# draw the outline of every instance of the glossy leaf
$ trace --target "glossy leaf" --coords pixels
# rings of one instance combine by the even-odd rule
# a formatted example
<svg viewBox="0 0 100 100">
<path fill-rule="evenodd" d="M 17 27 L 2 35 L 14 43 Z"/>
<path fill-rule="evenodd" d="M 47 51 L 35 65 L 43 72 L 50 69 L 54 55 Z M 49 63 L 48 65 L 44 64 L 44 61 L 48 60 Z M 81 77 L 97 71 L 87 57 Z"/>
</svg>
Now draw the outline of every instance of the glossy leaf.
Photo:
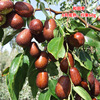
<svg viewBox="0 0 100 100">
<path fill-rule="evenodd" d="M 64 39 L 64 37 L 59 37 L 52 39 L 48 44 L 47 48 L 48 52 L 52 54 L 56 59 L 61 58 L 63 58 L 65 54 L 65 50 L 63 45 Z"/>
<path fill-rule="evenodd" d="M 39 96 L 38 100 L 50 100 L 51 94 L 50 90 L 45 90 L 41 92 Z"/>
<path fill-rule="evenodd" d="M 9 71 L 9 67 L 8 67 L 2 72 L 2 76 L 4 76 L 8 75 Z"/>
<path fill-rule="evenodd" d="M 92 99 L 86 90 L 79 86 L 75 86 L 77 87 L 73 87 L 74 91 L 78 94 L 85 100 L 92 100 Z"/>
<path fill-rule="evenodd" d="M 36 77 L 38 73 L 38 70 L 34 69 L 32 70 L 31 71 L 28 77 L 29 85 L 31 88 L 32 94 L 34 99 L 36 96 L 38 91 L 38 87 L 36 85 Z"/>
<path fill-rule="evenodd" d="M 47 66 L 47 72 L 51 75 L 49 76 L 53 76 L 58 75 L 58 70 L 56 65 L 52 60 Z"/>
<path fill-rule="evenodd" d="M 4 45 L 11 41 L 15 35 L 22 31 L 24 29 L 20 29 L 15 31 L 9 35 L 7 35 L 4 39 L 2 43 L 2 45 Z"/>
<path fill-rule="evenodd" d="M 100 47 L 96 48 L 96 56 L 99 63 L 100 63 Z"/>
<path fill-rule="evenodd" d="M 27 75 L 28 68 L 29 64 L 29 60 L 27 56 L 22 54 L 18 54 L 14 59 L 11 64 L 9 71 L 8 82 L 8 87 L 10 94 L 10 95 L 12 99 L 13 100 L 17 100 L 19 96 L 19 93 L 21 90 L 25 81 L 25 79 Z"/>
<path fill-rule="evenodd" d="M 57 80 L 52 80 L 54 79 L 50 80 L 49 81 L 48 85 L 51 93 L 57 100 L 61 100 L 56 96 L 55 92 L 55 88 L 57 83 Z"/>
<path fill-rule="evenodd" d="M 2 28 L 0 26 L 0 42 L 1 42 L 4 35 L 4 32 Z"/>
</svg>

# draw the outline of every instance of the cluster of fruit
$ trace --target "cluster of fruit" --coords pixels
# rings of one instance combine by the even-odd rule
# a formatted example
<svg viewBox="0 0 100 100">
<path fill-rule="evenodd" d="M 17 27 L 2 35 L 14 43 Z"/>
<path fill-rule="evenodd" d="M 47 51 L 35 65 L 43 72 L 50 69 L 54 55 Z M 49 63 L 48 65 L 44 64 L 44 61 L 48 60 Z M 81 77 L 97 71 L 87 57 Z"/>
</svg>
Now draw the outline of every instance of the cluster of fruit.
<svg viewBox="0 0 100 100">
<path fill-rule="evenodd" d="M 100 11 L 100 7 L 99 5 L 96 9 L 99 13 Z M 100 21 L 100 14 L 97 18 L 97 21 Z"/>
</svg>

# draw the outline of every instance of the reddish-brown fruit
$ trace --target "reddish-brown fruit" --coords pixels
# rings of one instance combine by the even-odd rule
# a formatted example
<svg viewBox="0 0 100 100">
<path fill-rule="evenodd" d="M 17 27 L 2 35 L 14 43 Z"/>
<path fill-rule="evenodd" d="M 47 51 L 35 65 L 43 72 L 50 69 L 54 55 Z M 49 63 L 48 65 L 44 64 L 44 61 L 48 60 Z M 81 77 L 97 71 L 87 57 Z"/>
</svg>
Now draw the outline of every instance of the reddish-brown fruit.
<svg viewBox="0 0 100 100">
<path fill-rule="evenodd" d="M 0 14 L 7 14 L 11 12 L 13 10 L 14 6 L 13 2 L 9 0 L 4 0 L 6 1 L 3 0 L 1 1 L 0 2 Z"/>
<path fill-rule="evenodd" d="M 71 84 L 70 80 L 68 76 L 61 76 L 58 80 L 55 90 L 56 95 L 60 98 L 63 99 L 69 98 L 68 97 L 68 96 L 70 92 L 71 88 Z"/>
<path fill-rule="evenodd" d="M 76 33 L 71 35 L 68 39 L 69 44 L 74 47 L 79 47 L 83 45 L 85 41 L 84 35 L 82 33 L 78 32 Z"/>
<path fill-rule="evenodd" d="M 15 5 L 15 11 L 20 15 L 24 17 L 28 17 L 32 16 L 34 9 L 35 8 L 31 7 L 33 6 L 28 3 L 19 1 L 20 2 L 16 2 Z"/>
<path fill-rule="evenodd" d="M 95 9 L 98 11 L 100 11 L 100 6 L 99 6 Z"/>
<path fill-rule="evenodd" d="M 35 67 L 38 69 L 43 70 L 46 66 L 48 63 L 48 56 L 46 52 L 44 51 L 42 51 L 39 57 L 36 59 L 35 63 Z"/>
<path fill-rule="evenodd" d="M 75 96 L 75 100 L 82 100 L 82 99 L 77 93 Z"/>
<path fill-rule="evenodd" d="M 8 18 L 8 22 L 11 27 L 15 29 L 21 29 L 23 27 L 24 23 L 24 22 L 21 16 L 20 17 L 17 13 L 11 12 L 13 13 L 10 13 Z"/>
<path fill-rule="evenodd" d="M 98 100 L 95 98 L 91 99 L 94 100 Z"/>
<path fill-rule="evenodd" d="M 40 43 L 44 42 L 45 40 L 44 35 L 43 37 L 43 32 L 39 33 L 41 34 L 34 35 L 34 36 L 37 42 L 38 41 Z"/>
<path fill-rule="evenodd" d="M 72 81 L 74 85 L 79 85 L 81 82 L 81 77 L 79 72 L 77 68 L 75 67 L 71 68 L 70 69 L 70 76 Z"/>
<path fill-rule="evenodd" d="M 29 29 L 25 29 L 19 33 L 16 38 L 16 40 L 17 44 L 23 47 L 26 47 L 31 43 L 32 35 Z"/>
<path fill-rule="evenodd" d="M 90 85 L 90 87 L 94 92 L 93 88 L 94 90 L 94 86 L 95 78 L 92 71 L 91 71 L 88 77 L 88 81 Z"/>
<path fill-rule="evenodd" d="M 85 81 L 81 81 L 81 85 L 85 90 L 89 90 L 88 87 L 88 83 Z"/>
<path fill-rule="evenodd" d="M 36 84 L 38 88 L 43 89 L 47 87 L 48 85 L 48 73 L 46 72 L 39 72 L 36 79 Z"/>
<path fill-rule="evenodd" d="M 97 21 L 100 21 L 100 16 L 98 16 L 97 19 Z"/>
<path fill-rule="evenodd" d="M 30 48 L 29 53 L 30 51 L 30 55 L 34 57 L 38 57 L 40 55 L 40 51 L 38 45 L 37 46 L 36 42 L 32 42 Z"/>
<path fill-rule="evenodd" d="M 48 53 L 48 55 L 51 61 L 56 62 L 57 61 L 54 56 L 50 53 Z"/>
<path fill-rule="evenodd" d="M 53 31 L 56 27 L 56 23 L 54 19 L 48 19 L 50 20 L 46 20 L 44 25 L 43 34 L 44 38 L 49 41 L 54 37 L 53 32 Z"/>
<path fill-rule="evenodd" d="M 36 35 L 41 34 L 41 33 L 43 29 L 43 23 L 38 19 L 32 19 L 34 20 L 30 21 L 29 25 L 29 29 L 30 29 L 32 34 Z"/>
<path fill-rule="evenodd" d="M 94 85 L 95 83 L 94 95 L 97 96 L 100 94 L 99 83 L 100 82 L 96 79 L 95 78 L 95 82 Z"/>
<path fill-rule="evenodd" d="M 66 57 L 66 54 L 65 57 L 61 60 L 60 64 L 60 68 L 62 72 L 67 73 L 67 71 L 69 67 L 68 61 Z M 69 62 L 72 68 L 73 66 L 74 68 L 74 61 L 71 53 L 69 52 L 68 51 L 68 56 Z"/>
</svg>

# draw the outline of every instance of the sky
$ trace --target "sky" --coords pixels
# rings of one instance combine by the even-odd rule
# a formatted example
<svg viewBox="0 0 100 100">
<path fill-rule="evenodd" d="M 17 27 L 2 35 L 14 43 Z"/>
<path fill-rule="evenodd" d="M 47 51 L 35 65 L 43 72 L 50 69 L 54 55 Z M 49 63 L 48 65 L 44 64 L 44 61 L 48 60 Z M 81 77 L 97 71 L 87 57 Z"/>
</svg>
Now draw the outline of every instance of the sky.
<svg viewBox="0 0 100 100">
<path fill-rule="evenodd" d="M 35 11 L 35 16 L 37 19 L 44 20 L 46 19 L 45 15 L 41 12 L 43 11 L 37 11 L 36 13 Z M 52 10 L 60 11 L 60 3 L 66 0 L 60 0 L 62 1 L 57 4 L 59 5 L 54 6 L 56 5 L 51 5 L 50 8 L 54 9 Z M 9 43 L 7 43 L 3 48 L 3 50 L 7 50 L 7 51 L 11 52 L 11 48 Z M 36 1 L 35 0 L 31 0 L 31 5 L 32 3 L 33 8 L 36 8 Z M 40 1 L 44 3 L 46 8 L 48 8 L 46 1 L 45 3 L 44 0 L 42 0 Z M 61 15 L 57 15 L 56 17 L 57 19 L 60 18 Z M 48 11 L 47 11 L 48 13 L 50 12 Z M 53 13 L 52 12 L 52 14 L 53 14 Z"/>
</svg>

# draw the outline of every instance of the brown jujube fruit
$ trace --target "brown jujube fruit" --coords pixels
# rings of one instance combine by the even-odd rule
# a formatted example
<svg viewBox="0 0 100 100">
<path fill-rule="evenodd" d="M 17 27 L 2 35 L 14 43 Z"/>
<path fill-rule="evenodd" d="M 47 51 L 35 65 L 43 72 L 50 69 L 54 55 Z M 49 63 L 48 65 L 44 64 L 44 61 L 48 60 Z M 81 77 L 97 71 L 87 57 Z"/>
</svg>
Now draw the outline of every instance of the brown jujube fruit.
<svg viewBox="0 0 100 100">
<path fill-rule="evenodd" d="M 100 6 L 99 6 L 95 9 L 98 11 L 100 11 Z"/>
<path fill-rule="evenodd" d="M 39 72 L 36 79 L 36 84 L 38 88 L 43 89 L 47 87 L 48 85 L 48 73 L 46 72 Z"/>
<path fill-rule="evenodd" d="M 71 53 L 69 51 L 68 53 L 68 57 L 70 65 L 69 67 L 68 61 L 66 57 L 66 53 L 65 56 L 61 61 L 60 64 L 60 68 L 62 72 L 67 73 L 67 71 L 70 66 L 73 67 L 74 67 L 74 61 Z"/>
<path fill-rule="evenodd" d="M 97 96 L 100 94 L 99 86 L 99 82 L 95 77 L 95 80 L 94 85 L 95 83 L 94 95 Z"/>
<path fill-rule="evenodd" d="M 57 61 L 54 56 L 50 53 L 48 53 L 48 55 L 51 61 L 56 62 Z"/>
<path fill-rule="evenodd" d="M 38 57 L 40 54 L 40 50 L 37 44 L 35 43 L 37 42 L 32 42 L 30 48 L 29 53 L 30 51 L 30 55 L 34 57 Z"/>
<path fill-rule="evenodd" d="M 85 41 L 84 35 L 82 33 L 78 32 L 77 32 L 74 34 L 70 35 L 70 37 L 68 39 L 69 44 L 74 47 L 79 47 L 83 45 Z"/>
<path fill-rule="evenodd" d="M 36 59 L 35 63 L 35 67 L 38 69 L 43 70 L 46 66 L 48 63 L 48 56 L 46 52 L 44 51 L 43 50 L 40 54 L 40 56 Z"/>
<path fill-rule="evenodd" d="M 43 34 L 43 32 L 39 33 L 41 34 L 34 35 L 34 36 L 37 42 L 38 41 L 40 43 L 44 42 L 45 40 Z"/>
<path fill-rule="evenodd" d="M 24 22 L 21 16 L 20 16 L 16 13 L 13 12 L 9 14 L 8 18 L 8 22 L 11 27 L 15 29 L 21 29 L 23 27 L 24 23 Z"/>
<path fill-rule="evenodd" d="M 98 100 L 95 98 L 91 99 L 94 100 Z"/>
<path fill-rule="evenodd" d="M 20 1 L 16 2 L 14 7 L 16 12 L 23 17 L 31 17 L 33 13 L 34 9 L 31 4 L 24 2 L 23 2 Z"/>
<path fill-rule="evenodd" d="M 23 47 L 26 47 L 30 45 L 32 37 L 32 35 L 29 29 L 25 29 L 19 33 L 16 38 L 16 40 L 17 44 Z"/>
<path fill-rule="evenodd" d="M 11 12 L 13 10 L 14 6 L 13 2 L 9 0 L 5 1 L 0 1 L 0 14 L 7 14 Z"/>
<path fill-rule="evenodd" d="M 81 77 L 79 72 L 77 68 L 75 67 L 71 68 L 70 69 L 70 76 L 72 81 L 74 85 L 79 85 L 81 82 Z"/>
<path fill-rule="evenodd" d="M 56 23 L 54 19 L 48 19 L 50 20 L 46 20 L 44 25 L 43 34 L 44 38 L 49 41 L 54 37 L 53 32 L 53 31 L 56 27 Z"/>
<path fill-rule="evenodd" d="M 97 19 L 97 21 L 100 21 L 100 16 L 98 16 Z"/>
<path fill-rule="evenodd" d="M 91 71 L 87 79 L 88 79 L 89 85 L 90 83 L 90 87 L 94 92 L 94 86 L 95 78 L 92 71 Z"/>
<path fill-rule="evenodd" d="M 81 86 L 86 90 L 88 90 L 88 83 L 85 81 L 81 81 Z"/>
<path fill-rule="evenodd" d="M 68 76 L 61 76 L 58 80 L 58 81 L 56 85 L 55 92 L 58 97 L 62 99 L 64 99 L 68 98 L 68 96 L 70 93 L 71 88 L 71 84 L 70 80 Z"/>
<path fill-rule="evenodd" d="M 36 35 L 41 34 L 41 33 L 43 29 L 43 23 L 38 19 L 34 19 L 30 21 L 29 25 L 29 29 L 30 29 L 32 34 Z"/>
</svg>

